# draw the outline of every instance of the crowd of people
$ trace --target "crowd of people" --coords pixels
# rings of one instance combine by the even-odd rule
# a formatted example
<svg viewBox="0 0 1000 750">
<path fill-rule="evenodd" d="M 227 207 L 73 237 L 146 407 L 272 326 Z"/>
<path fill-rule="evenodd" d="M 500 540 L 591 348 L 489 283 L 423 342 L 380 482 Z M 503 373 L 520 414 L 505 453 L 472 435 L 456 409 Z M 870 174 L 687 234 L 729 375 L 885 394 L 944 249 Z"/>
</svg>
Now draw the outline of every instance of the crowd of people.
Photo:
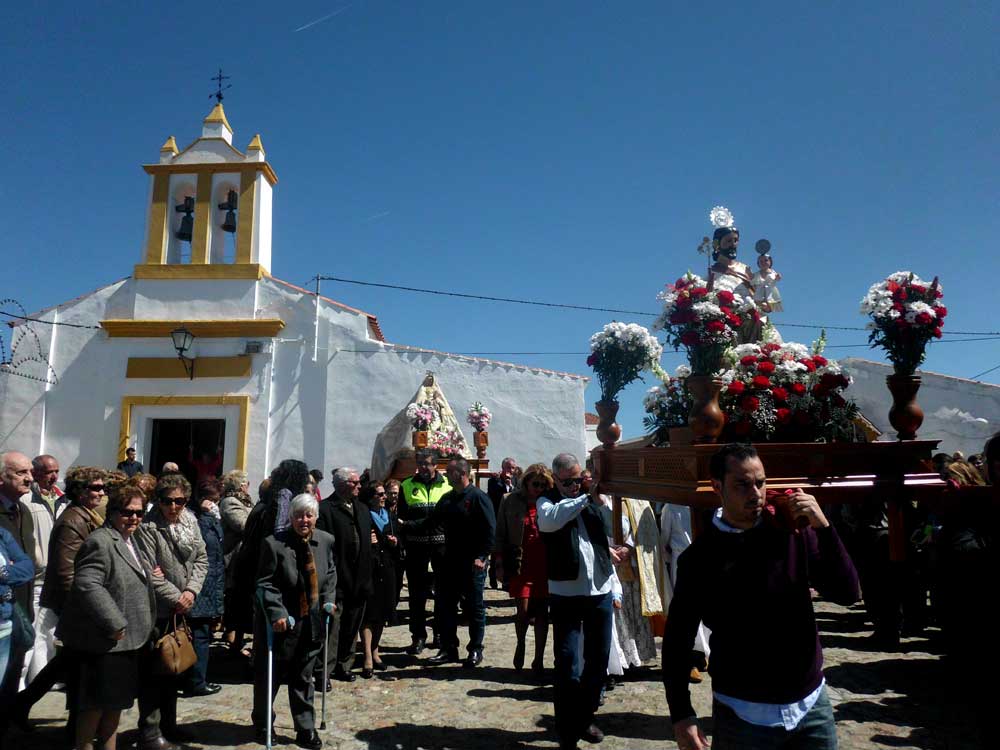
<svg viewBox="0 0 1000 750">
<path fill-rule="evenodd" d="M 985 598 L 971 595 L 976 573 L 995 563 L 994 526 L 979 507 L 907 508 L 913 554 L 903 570 L 889 564 L 885 504 L 824 508 L 802 490 L 782 495 L 791 524 L 767 513 L 765 468 L 750 445 L 723 446 L 711 462 L 712 485 L 722 505 L 693 540 L 689 508 L 625 499 L 615 520 L 611 498 L 595 492 L 589 470 L 571 453 L 522 469 L 509 457 L 481 492 L 468 461 L 453 457 L 441 473 L 435 453 L 418 450 L 412 477 L 378 482 L 348 466 L 332 471 L 333 494 L 321 497 L 322 471 L 293 458 L 281 461 L 252 497 L 246 473 L 233 470 L 220 478 L 199 468 L 194 488 L 174 463 L 155 477 L 145 472 L 131 448 L 116 470 L 74 465 L 59 486 L 60 465 L 53 455 L 0 454 L 0 733 L 11 723 L 28 732 L 32 705 L 57 685 L 66 690 L 68 736 L 78 750 L 115 750 L 120 713 L 138 703 L 138 750 L 168 750 L 193 737 L 177 721 L 177 698 L 209 696 L 223 689 L 212 679 L 211 644 L 223 644 L 246 664 L 253 681 L 252 727 L 263 744 L 272 728 L 274 695 L 284 683 L 299 747 L 319 749 L 315 694 L 357 679 L 394 679 L 379 651 L 384 628 L 400 625 L 398 607 L 405 576 L 408 596 L 409 654 L 433 664 L 459 663 L 473 671 L 484 661 L 485 588 L 506 588 L 515 610 L 512 667 L 522 671 L 533 631 L 532 679 L 543 680 L 551 624 L 556 732 L 562 750 L 604 738 L 595 718 L 606 694 L 627 671 L 656 663 L 656 637 L 661 636 L 663 678 L 677 742 L 684 750 L 708 747 L 691 705 L 689 687 L 711 668 L 715 748 L 837 746 L 812 603 L 812 589 L 831 601 L 849 605 L 862 594 L 880 647 L 897 648 L 900 636 L 937 621 L 956 655 L 966 659 L 987 642 Z M 996 482 L 1000 472 L 1000 437 L 993 437 L 981 457 L 937 456 L 938 471 L 955 487 Z M 189 636 L 194 656 L 182 670 L 167 657 L 178 634 Z M 781 658 L 747 638 L 747 633 L 781 633 Z M 458 624 L 468 622 L 468 641 L 462 654 Z"/>
</svg>

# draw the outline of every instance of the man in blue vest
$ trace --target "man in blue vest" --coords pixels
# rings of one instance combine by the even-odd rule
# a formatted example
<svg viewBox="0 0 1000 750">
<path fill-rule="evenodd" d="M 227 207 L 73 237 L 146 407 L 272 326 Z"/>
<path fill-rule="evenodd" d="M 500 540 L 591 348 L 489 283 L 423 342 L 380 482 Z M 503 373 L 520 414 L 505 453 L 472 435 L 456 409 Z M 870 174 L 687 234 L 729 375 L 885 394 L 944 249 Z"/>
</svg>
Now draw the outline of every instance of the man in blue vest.
<svg viewBox="0 0 1000 750">
<path fill-rule="evenodd" d="M 432 577 L 428 570 L 429 564 L 433 569 L 435 578 L 444 569 L 445 537 L 440 524 L 421 525 L 420 529 L 411 531 L 403 527 L 409 600 L 409 628 L 412 640 L 408 653 L 417 656 L 425 649 L 427 636 L 426 623 L 426 602 L 430 592 Z M 403 522 L 420 521 L 428 517 L 441 498 L 451 491 L 451 483 L 436 469 L 436 455 L 433 451 L 424 449 L 416 453 L 416 475 L 403 481 L 400 492 L 401 499 L 398 505 L 398 519 Z"/>
<path fill-rule="evenodd" d="M 555 457 L 552 464 L 555 487 L 536 501 L 538 526 L 546 548 L 550 609 L 554 640 L 555 666 L 555 716 L 560 750 L 575 750 L 578 740 L 596 743 L 603 739 L 603 734 L 593 721 L 606 675 L 611 640 L 613 563 L 624 559 L 622 549 L 609 546 L 605 527 L 598 506 L 581 489 L 583 478 L 579 462 L 573 454 L 563 453 Z M 580 638 L 583 642 L 583 666 L 581 670 Z"/>
</svg>

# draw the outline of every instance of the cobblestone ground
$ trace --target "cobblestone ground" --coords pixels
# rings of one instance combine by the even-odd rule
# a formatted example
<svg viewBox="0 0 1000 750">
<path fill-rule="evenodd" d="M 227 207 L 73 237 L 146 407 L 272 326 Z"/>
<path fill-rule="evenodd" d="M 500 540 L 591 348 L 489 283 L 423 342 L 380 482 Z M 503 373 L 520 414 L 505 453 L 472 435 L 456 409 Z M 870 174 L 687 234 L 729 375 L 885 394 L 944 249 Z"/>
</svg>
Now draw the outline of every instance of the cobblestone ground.
<svg viewBox="0 0 1000 750">
<path fill-rule="evenodd" d="M 383 656 L 390 669 L 373 679 L 337 684 L 328 698 L 328 728 L 322 732 L 326 747 L 335 750 L 462 750 L 476 748 L 554 748 L 551 683 L 535 683 L 528 670 L 516 673 L 511 665 L 514 639 L 512 602 L 500 592 L 487 591 L 488 622 L 484 665 L 470 671 L 459 666 L 427 667 L 402 652 L 410 639 L 405 625 L 387 629 L 383 641 Z M 835 710 L 841 749 L 878 748 L 948 750 L 976 747 L 960 681 L 951 679 L 932 639 L 904 639 L 904 651 L 888 653 L 871 650 L 867 642 L 869 631 L 860 608 L 844 608 L 816 602 L 826 657 L 826 673 Z M 213 650 L 210 678 L 225 685 L 215 697 L 179 701 L 180 723 L 198 737 L 192 748 L 255 748 L 250 723 L 251 690 L 244 666 L 221 648 Z M 609 693 L 597 721 L 607 735 L 602 750 L 639 750 L 676 747 L 656 664 L 626 677 L 625 683 Z M 51 693 L 31 713 L 36 729 L 31 735 L 11 731 L 4 746 L 27 750 L 64 750 L 70 746 L 63 738 L 63 693 Z M 277 700 L 277 746 L 295 747 L 284 689 Z M 703 717 L 710 707 L 711 685 L 708 679 L 692 688 L 696 708 Z M 130 747 L 138 713 L 133 709 L 123 715 L 120 748 Z M 711 738 L 711 719 L 702 723 Z"/>
</svg>

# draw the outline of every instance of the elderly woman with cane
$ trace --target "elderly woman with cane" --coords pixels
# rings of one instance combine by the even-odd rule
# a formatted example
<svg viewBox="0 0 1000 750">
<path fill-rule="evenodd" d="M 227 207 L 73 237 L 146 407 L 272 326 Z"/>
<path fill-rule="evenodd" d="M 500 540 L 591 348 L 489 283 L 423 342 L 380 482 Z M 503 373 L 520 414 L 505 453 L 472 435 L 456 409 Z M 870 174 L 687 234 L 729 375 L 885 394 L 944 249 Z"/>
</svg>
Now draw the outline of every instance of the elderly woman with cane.
<svg viewBox="0 0 1000 750">
<path fill-rule="evenodd" d="M 272 703 L 281 682 L 286 682 L 297 746 L 311 750 L 322 748 L 322 742 L 316 731 L 313 670 L 324 642 L 324 620 L 335 610 L 336 578 L 333 536 L 315 528 L 319 507 L 313 494 L 303 493 L 293 498 L 290 507 L 291 527 L 266 538 L 262 545 L 257 577 L 258 599 L 262 610 L 255 623 L 254 643 L 269 643 L 268 653 L 255 647 L 254 660 L 254 694 L 252 719 L 257 741 L 269 745 L 273 720 Z"/>
</svg>

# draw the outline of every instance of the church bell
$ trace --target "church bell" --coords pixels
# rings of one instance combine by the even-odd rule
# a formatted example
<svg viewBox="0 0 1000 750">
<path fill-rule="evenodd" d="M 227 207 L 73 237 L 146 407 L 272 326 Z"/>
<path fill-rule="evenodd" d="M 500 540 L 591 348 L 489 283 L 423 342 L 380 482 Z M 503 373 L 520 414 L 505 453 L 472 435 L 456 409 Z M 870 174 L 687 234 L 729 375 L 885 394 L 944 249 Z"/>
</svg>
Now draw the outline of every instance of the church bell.
<svg viewBox="0 0 1000 750">
<path fill-rule="evenodd" d="M 193 234 L 193 214 L 195 206 L 195 199 L 192 197 L 186 197 L 182 204 L 176 206 L 174 210 L 180 213 L 184 213 L 179 229 L 175 233 L 176 238 L 182 241 L 191 242 Z"/>
<path fill-rule="evenodd" d="M 227 196 L 227 201 L 222 203 L 218 204 L 218 209 L 226 211 L 225 217 L 221 227 L 223 231 L 230 233 L 235 233 L 237 228 L 236 217 L 236 211 L 238 203 L 238 195 L 236 191 L 230 190 Z"/>
</svg>

